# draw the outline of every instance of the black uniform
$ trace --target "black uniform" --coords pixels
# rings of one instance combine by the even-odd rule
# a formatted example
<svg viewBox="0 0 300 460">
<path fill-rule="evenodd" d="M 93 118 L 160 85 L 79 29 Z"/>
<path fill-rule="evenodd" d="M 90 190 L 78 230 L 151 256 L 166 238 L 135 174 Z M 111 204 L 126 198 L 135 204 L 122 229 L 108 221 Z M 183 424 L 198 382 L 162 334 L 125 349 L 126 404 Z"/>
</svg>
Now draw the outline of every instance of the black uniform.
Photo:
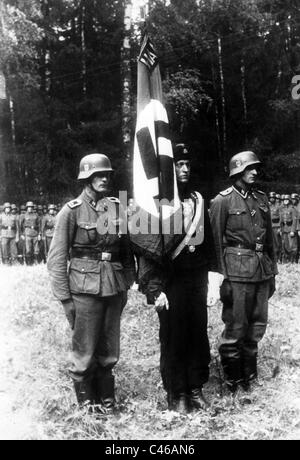
<svg viewBox="0 0 300 460">
<path fill-rule="evenodd" d="M 204 204 L 204 239 L 202 245 L 186 245 L 182 251 L 174 260 L 166 259 L 163 264 L 154 266 L 150 280 L 140 286 L 147 297 L 149 303 L 154 303 L 155 298 L 159 296 L 160 292 L 165 292 L 169 302 L 169 310 L 164 310 L 159 313 L 161 353 L 160 366 L 161 374 L 164 387 L 168 394 L 177 397 L 181 394 L 190 394 L 193 388 L 201 388 L 208 380 L 209 374 L 210 352 L 207 330 L 207 293 L 208 271 L 216 271 L 217 264 L 212 233 L 207 209 Z M 180 200 L 188 200 L 192 206 L 192 219 L 199 204 L 194 193 L 187 192 Z"/>
</svg>

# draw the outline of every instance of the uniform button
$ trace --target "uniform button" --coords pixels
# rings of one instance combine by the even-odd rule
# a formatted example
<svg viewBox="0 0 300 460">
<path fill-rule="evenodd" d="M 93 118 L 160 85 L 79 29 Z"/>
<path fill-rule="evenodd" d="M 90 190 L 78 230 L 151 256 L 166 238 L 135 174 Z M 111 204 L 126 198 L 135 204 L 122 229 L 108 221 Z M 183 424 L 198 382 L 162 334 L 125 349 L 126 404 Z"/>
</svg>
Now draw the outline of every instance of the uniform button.
<svg viewBox="0 0 300 460">
<path fill-rule="evenodd" d="M 84 272 L 85 270 L 83 267 L 81 271 Z"/>
<path fill-rule="evenodd" d="M 239 251 L 238 253 L 239 257 L 241 254 Z"/>
<path fill-rule="evenodd" d="M 257 240 L 260 240 L 260 237 L 257 237 Z"/>
</svg>

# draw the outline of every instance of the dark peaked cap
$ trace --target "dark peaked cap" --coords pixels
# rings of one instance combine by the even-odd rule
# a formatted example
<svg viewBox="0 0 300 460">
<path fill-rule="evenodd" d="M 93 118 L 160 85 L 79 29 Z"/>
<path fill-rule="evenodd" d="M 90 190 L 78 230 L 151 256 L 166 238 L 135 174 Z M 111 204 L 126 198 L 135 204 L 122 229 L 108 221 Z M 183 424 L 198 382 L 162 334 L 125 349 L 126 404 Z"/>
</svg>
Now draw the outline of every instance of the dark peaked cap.
<svg viewBox="0 0 300 460">
<path fill-rule="evenodd" d="M 179 144 L 175 144 L 173 147 L 173 151 L 174 161 L 175 163 L 180 160 L 191 160 L 191 158 L 190 153 L 186 144 L 181 143 Z"/>
</svg>

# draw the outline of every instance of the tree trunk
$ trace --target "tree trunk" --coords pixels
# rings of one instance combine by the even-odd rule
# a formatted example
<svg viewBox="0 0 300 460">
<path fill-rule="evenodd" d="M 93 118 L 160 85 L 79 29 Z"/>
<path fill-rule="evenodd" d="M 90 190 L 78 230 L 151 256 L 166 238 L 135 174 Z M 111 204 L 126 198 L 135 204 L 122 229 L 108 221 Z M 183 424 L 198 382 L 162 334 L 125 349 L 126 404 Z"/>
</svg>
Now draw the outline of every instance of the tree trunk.
<svg viewBox="0 0 300 460">
<path fill-rule="evenodd" d="M 86 44 L 85 29 L 86 11 L 86 7 L 85 0 L 82 0 L 81 5 L 81 20 L 80 24 L 81 34 L 81 42 L 82 64 L 82 91 L 84 96 L 86 95 L 87 91 L 87 76 L 86 55 Z"/>
<path fill-rule="evenodd" d="M 225 94 L 224 75 L 223 71 L 222 52 L 222 44 L 220 36 L 218 39 L 218 50 L 219 72 L 221 90 L 222 110 L 222 123 L 223 145 L 223 155 L 224 167 L 226 171 L 227 165 L 227 138 L 226 115 L 226 103 Z"/>
<path fill-rule="evenodd" d="M 123 86 L 122 93 L 122 135 L 123 143 L 126 159 L 130 159 L 130 148 L 132 140 L 131 125 L 131 65 L 130 61 L 131 55 L 131 45 L 130 40 L 132 21 L 132 0 L 125 0 L 124 21 L 124 37 L 121 55 L 122 67 L 121 69 Z"/>
<path fill-rule="evenodd" d="M 44 35 L 42 43 L 41 52 L 41 83 L 40 87 L 42 92 L 44 93 L 48 92 L 50 88 L 49 71 L 48 67 L 50 59 L 49 52 L 48 30 L 49 24 L 49 5 L 48 0 L 43 0 L 41 3 L 41 11 L 43 16 L 44 22 Z"/>
<path fill-rule="evenodd" d="M 217 139 L 217 148 L 218 152 L 219 164 L 221 165 L 223 161 L 222 156 L 221 140 L 220 127 L 219 116 L 218 99 L 217 95 L 216 78 L 214 65 L 213 60 L 211 54 L 211 67 L 212 79 L 214 95 L 215 118 L 215 122 Z"/>
<path fill-rule="evenodd" d="M 241 67 L 240 65 L 241 73 L 241 89 L 243 105 L 243 109 L 244 127 L 245 139 L 245 143 L 247 143 L 248 137 L 247 127 L 248 119 L 247 103 L 246 90 L 246 80 L 245 65 L 244 56 L 242 56 L 241 59 Z"/>
</svg>

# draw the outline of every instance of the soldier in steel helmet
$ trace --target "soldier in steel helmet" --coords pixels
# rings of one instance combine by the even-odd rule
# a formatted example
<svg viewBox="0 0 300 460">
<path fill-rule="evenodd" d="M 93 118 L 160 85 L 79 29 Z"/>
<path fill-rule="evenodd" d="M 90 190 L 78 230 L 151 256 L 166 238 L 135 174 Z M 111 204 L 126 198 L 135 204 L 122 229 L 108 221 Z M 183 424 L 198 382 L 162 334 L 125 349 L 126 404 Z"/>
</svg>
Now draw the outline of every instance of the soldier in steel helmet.
<svg viewBox="0 0 300 460">
<path fill-rule="evenodd" d="M 284 195 L 283 204 L 280 211 L 281 224 L 282 244 L 282 261 L 285 263 L 291 262 L 292 263 L 296 262 L 298 248 L 297 237 L 297 213 L 296 209 L 292 206 L 292 200 L 290 194 Z"/>
<path fill-rule="evenodd" d="M 25 262 L 25 256 L 26 252 L 25 243 L 25 239 L 24 235 L 22 235 L 21 225 L 20 224 L 22 217 L 23 216 L 26 214 L 26 205 L 22 204 L 21 206 L 20 204 L 20 213 L 18 217 L 19 227 L 20 231 L 20 235 L 19 240 L 17 245 L 18 255 L 18 260 L 21 265 L 23 265 Z"/>
<path fill-rule="evenodd" d="M 237 154 L 232 157 L 229 164 L 230 176 L 233 185 L 226 190 L 219 193 L 213 201 L 211 208 L 211 219 L 220 270 L 225 277 L 220 291 L 223 308 L 222 318 L 225 325 L 220 342 L 219 350 L 226 383 L 230 391 L 235 392 L 240 384 L 246 389 L 250 389 L 250 382 L 257 377 L 257 365 L 258 343 L 263 337 L 267 327 L 268 307 L 268 299 L 273 295 L 275 288 L 275 276 L 277 272 L 276 258 L 273 240 L 272 223 L 268 199 L 265 193 L 255 188 L 258 173 L 261 163 L 255 154 L 249 150 Z"/>
<path fill-rule="evenodd" d="M 32 201 L 28 201 L 26 204 L 26 213 L 20 216 L 20 225 L 21 237 L 25 243 L 25 259 L 27 265 L 33 265 L 35 261 L 38 264 L 39 250 L 39 242 L 41 238 L 40 229 L 40 220 L 38 214 L 34 210 L 36 207 Z"/>
<path fill-rule="evenodd" d="M 50 204 L 48 207 L 48 213 L 44 216 L 43 217 L 41 227 L 41 232 L 45 250 L 45 256 L 47 259 L 52 240 L 53 238 L 56 220 L 57 211 L 56 206 L 55 204 Z"/>
<path fill-rule="evenodd" d="M 83 184 L 83 191 L 80 196 L 64 205 L 57 217 L 56 225 L 47 263 L 53 292 L 56 299 L 62 302 L 67 318 L 73 331 L 71 364 L 69 370 L 74 383 L 75 390 L 79 405 L 87 402 L 99 410 L 110 414 L 115 408 L 115 390 L 113 369 L 119 359 L 120 347 L 120 318 L 127 299 L 127 291 L 135 279 L 135 269 L 134 260 L 124 222 L 126 223 L 125 212 L 117 198 L 109 196 L 113 171 L 110 160 L 106 155 L 96 153 L 85 156 L 81 161 L 78 179 Z M 70 263 L 67 271 L 69 257 Z"/>
<path fill-rule="evenodd" d="M 13 207 L 8 202 L 4 204 L 4 211 L 1 215 L 0 219 L 1 239 L 1 244 L 2 260 L 4 264 L 13 264 L 17 262 L 17 243 L 19 239 L 19 225 L 17 216 L 11 212 Z"/>
<path fill-rule="evenodd" d="M 280 207 L 276 202 L 276 193 L 274 192 L 270 192 L 269 195 L 269 203 L 271 215 L 272 225 L 274 240 L 274 244 L 277 262 L 281 261 L 281 253 L 282 247 L 281 236 L 280 213 Z"/>
<path fill-rule="evenodd" d="M 293 206 L 295 210 L 297 223 L 296 226 L 297 249 L 297 252 L 296 260 L 297 264 L 299 260 L 300 244 L 300 198 L 298 193 L 292 193 L 291 196 Z"/>
</svg>

